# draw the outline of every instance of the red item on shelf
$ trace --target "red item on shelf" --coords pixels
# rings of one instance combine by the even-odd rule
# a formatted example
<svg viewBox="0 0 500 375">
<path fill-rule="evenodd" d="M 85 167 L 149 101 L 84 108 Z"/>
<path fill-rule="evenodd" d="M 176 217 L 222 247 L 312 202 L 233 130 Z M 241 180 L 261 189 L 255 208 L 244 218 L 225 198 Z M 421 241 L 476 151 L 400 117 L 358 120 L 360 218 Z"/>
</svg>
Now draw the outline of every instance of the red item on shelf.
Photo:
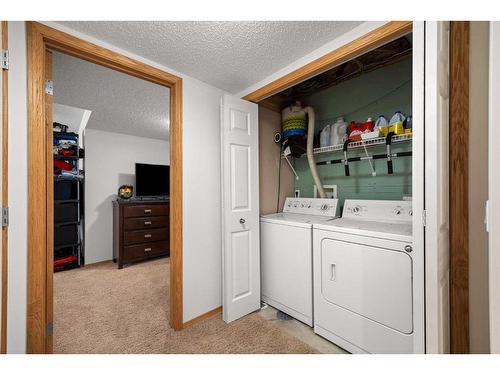
<svg viewBox="0 0 500 375">
<path fill-rule="evenodd" d="M 59 151 L 59 155 L 67 157 L 70 156 L 76 156 L 76 149 L 72 148 L 73 149 L 62 149 Z"/>
<path fill-rule="evenodd" d="M 55 267 L 64 265 L 65 264 L 71 262 L 77 261 L 77 257 L 74 255 L 70 255 L 70 256 L 56 260 L 54 261 L 54 265 Z"/>
<path fill-rule="evenodd" d="M 73 263 L 75 266 L 77 261 L 78 260 L 76 256 L 72 255 L 67 257 L 59 259 L 54 261 L 54 271 L 61 271 L 65 269 L 68 265 L 68 264 Z"/>
<path fill-rule="evenodd" d="M 363 125 L 363 132 L 372 132 L 374 129 L 375 124 L 371 118 L 368 118 L 366 122 Z"/>
<path fill-rule="evenodd" d="M 348 128 L 349 139 L 353 141 L 360 141 L 361 139 L 361 134 L 367 132 L 372 132 L 374 128 L 375 125 L 373 121 L 372 121 L 370 117 L 366 122 L 362 123 L 356 123 L 355 121 L 351 121 Z"/>
<path fill-rule="evenodd" d="M 54 167 L 59 169 L 69 171 L 73 169 L 73 168 L 72 164 L 66 161 L 62 160 L 54 160 Z"/>
</svg>

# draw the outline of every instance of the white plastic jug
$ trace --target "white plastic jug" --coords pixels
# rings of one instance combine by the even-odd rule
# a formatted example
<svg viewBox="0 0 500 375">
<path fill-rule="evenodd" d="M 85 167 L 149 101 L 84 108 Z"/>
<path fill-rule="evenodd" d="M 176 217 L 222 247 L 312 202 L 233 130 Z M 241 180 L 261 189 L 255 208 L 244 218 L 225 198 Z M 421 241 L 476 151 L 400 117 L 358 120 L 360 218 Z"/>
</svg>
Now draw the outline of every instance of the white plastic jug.
<svg viewBox="0 0 500 375">
<path fill-rule="evenodd" d="M 345 122 L 343 117 L 338 117 L 335 123 L 331 125 L 330 132 L 330 145 L 336 145 L 343 144 L 344 140 L 344 136 L 346 135 L 348 125 L 347 122 Z"/>
<path fill-rule="evenodd" d="M 331 127 L 330 125 L 326 125 L 323 129 L 320 134 L 320 147 L 326 147 L 330 145 L 330 137 Z"/>
<path fill-rule="evenodd" d="M 405 119 L 405 116 L 400 112 L 402 111 L 396 111 L 392 117 L 391 118 L 389 124 L 391 125 L 399 123 L 403 123 Z"/>
</svg>

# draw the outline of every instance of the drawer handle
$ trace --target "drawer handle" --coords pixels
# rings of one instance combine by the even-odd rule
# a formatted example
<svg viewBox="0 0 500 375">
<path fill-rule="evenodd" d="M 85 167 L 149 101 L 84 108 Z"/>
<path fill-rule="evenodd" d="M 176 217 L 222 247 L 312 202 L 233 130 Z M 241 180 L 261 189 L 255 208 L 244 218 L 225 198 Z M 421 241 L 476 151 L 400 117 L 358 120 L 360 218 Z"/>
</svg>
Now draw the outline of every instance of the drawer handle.
<svg viewBox="0 0 500 375">
<path fill-rule="evenodd" d="M 150 213 L 153 211 L 150 209 L 144 209 L 144 213 Z"/>
<path fill-rule="evenodd" d="M 144 222 L 144 225 L 150 225 L 153 223 L 151 221 L 148 221 Z"/>
<path fill-rule="evenodd" d="M 146 234 L 145 233 L 144 238 L 150 238 L 153 236 L 150 234 Z"/>
<path fill-rule="evenodd" d="M 152 251 L 152 248 L 145 248 L 144 250 L 145 252 L 149 252 Z"/>
</svg>

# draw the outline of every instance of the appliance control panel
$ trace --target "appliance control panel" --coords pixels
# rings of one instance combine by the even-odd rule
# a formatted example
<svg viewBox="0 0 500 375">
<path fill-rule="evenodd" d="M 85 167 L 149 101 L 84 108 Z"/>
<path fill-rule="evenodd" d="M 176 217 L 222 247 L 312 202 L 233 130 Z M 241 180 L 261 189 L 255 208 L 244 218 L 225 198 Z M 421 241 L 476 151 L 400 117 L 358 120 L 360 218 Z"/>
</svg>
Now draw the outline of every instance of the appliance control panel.
<svg viewBox="0 0 500 375">
<path fill-rule="evenodd" d="M 297 198 L 287 197 L 285 203 L 283 212 L 304 214 L 325 216 L 334 217 L 338 216 L 338 199 L 333 199 L 329 198 L 325 199 L 321 198 Z"/>
<path fill-rule="evenodd" d="M 407 223 L 411 223 L 413 214 L 412 209 L 412 202 L 410 201 L 370 200 L 345 200 L 342 216 L 344 218 L 356 218 L 365 220 L 378 221 L 382 222 L 386 221 Z"/>
</svg>

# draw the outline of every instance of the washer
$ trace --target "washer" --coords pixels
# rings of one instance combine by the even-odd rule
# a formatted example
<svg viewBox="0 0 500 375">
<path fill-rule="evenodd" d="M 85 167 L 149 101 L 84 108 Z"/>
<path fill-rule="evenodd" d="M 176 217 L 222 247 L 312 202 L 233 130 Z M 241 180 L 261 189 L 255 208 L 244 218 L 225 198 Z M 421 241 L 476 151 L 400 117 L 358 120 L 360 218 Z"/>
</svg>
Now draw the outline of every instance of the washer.
<svg viewBox="0 0 500 375">
<path fill-rule="evenodd" d="M 414 283 L 421 280 L 414 280 L 412 250 L 412 206 L 410 201 L 345 200 L 342 218 L 328 223 L 318 223 L 314 225 L 313 235 L 314 281 L 314 331 L 347 350 L 356 353 L 414 353 L 419 346 L 414 343 L 424 340 L 423 332 L 415 332 L 415 314 L 422 314 L 419 310 L 415 312 L 413 294 Z"/>
<path fill-rule="evenodd" d="M 337 217 L 338 200 L 334 199 L 302 198 L 287 198 L 285 204 L 283 212 L 264 216 L 260 218 L 261 258 L 261 285 L 262 301 L 311 326 L 313 322 L 312 230 L 314 223 L 326 224 Z"/>
</svg>

